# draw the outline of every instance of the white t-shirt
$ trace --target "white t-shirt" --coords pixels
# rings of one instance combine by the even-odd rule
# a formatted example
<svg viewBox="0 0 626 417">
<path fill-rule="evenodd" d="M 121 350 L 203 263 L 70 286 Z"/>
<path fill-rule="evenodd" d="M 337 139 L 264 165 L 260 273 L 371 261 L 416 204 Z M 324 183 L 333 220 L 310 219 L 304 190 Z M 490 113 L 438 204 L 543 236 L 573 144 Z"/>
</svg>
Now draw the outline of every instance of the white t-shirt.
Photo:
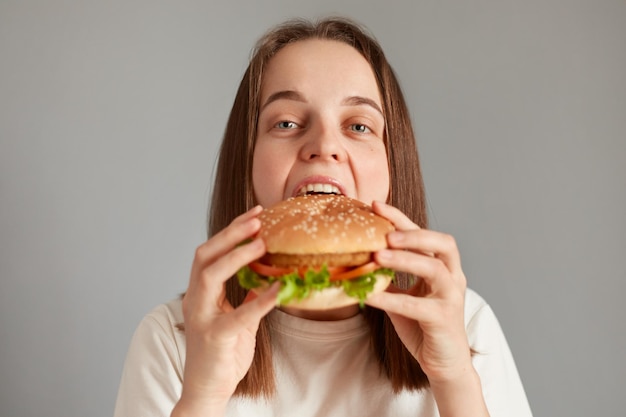
<svg viewBox="0 0 626 417">
<path fill-rule="evenodd" d="M 226 413 L 228 417 L 272 416 L 325 417 L 357 416 L 362 417 L 432 417 L 439 416 L 434 398 L 428 389 L 394 394 L 387 379 L 379 370 L 378 363 L 369 346 L 369 326 L 361 314 L 345 320 L 325 322 L 301 319 L 274 309 L 269 315 L 277 386 L 277 395 L 270 400 L 254 400 L 237 397 L 231 399 Z M 122 375 L 114 417 L 149 417 L 169 416 L 181 393 L 185 354 L 185 335 L 174 326 L 183 322 L 181 301 L 177 299 L 156 308 L 142 320 L 132 340 Z M 532 417 L 531 411 L 511 353 L 495 315 L 483 299 L 471 290 L 466 290 L 465 319 L 470 346 L 479 353 L 473 356 L 473 364 L 480 376 L 485 398 L 491 417 Z"/>
</svg>

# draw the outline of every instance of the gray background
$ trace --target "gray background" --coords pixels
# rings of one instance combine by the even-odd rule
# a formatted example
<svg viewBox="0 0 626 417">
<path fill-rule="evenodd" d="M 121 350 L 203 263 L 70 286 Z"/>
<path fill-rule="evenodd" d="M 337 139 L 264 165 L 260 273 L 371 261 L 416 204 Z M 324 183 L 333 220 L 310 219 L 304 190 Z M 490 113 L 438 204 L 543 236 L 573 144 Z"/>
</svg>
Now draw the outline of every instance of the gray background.
<svg viewBox="0 0 626 417">
<path fill-rule="evenodd" d="M 413 116 L 422 155 L 433 228 L 456 235 L 470 284 L 491 303 L 505 329 L 536 416 L 618 416 L 626 410 L 626 337 L 624 317 L 626 226 L 626 4 L 623 0 L 441 1 L 249 1 L 233 0 L 219 4 L 207 1 L 1 1 L 0 15 L 0 416 L 111 416 L 126 349 L 135 326 L 147 311 L 184 290 L 194 248 L 204 240 L 205 216 L 217 146 L 253 41 L 271 25 L 292 16 L 316 17 L 336 13 L 349 15 L 366 24 L 382 43 L 401 80 Z"/>
</svg>

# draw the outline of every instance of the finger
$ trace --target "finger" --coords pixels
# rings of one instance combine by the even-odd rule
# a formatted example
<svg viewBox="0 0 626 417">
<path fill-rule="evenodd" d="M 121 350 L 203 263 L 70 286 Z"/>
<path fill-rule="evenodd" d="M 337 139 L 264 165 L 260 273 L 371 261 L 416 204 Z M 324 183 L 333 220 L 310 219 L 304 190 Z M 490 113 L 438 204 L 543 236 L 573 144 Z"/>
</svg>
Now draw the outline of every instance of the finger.
<svg viewBox="0 0 626 417">
<path fill-rule="evenodd" d="M 394 293 L 398 293 L 407 294 L 413 296 L 424 296 L 428 292 L 424 290 L 424 281 L 417 277 L 417 281 L 408 289 L 403 289 L 398 287 L 393 283 L 389 285 L 386 289 L 387 292 Z"/>
<path fill-rule="evenodd" d="M 375 213 L 379 215 L 388 219 L 394 225 L 396 229 L 401 230 L 410 230 L 419 229 L 419 226 L 410 219 L 400 210 L 388 204 L 378 201 L 373 201 L 372 207 Z"/>
<path fill-rule="evenodd" d="M 407 294 L 401 293 L 381 292 L 368 297 L 365 302 L 368 305 L 383 310 L 387 312 L 414 319 L 420 321 L 432 319 L 434 314 L 437 310 L 435 301 L 427 298 L 417 297 Z"/>
<path fill-rule="evenodd" d="M 262 293 L 249 301 L 244 303 L 234 310 L 233 315 L 243 324 L 247 326 L 258 326 L 260 319 L 271 311 L 276 306 L 278 293 L 280 288 L 280 283 L 276 282 Z"/>
<path fill-rule="evenodd" d="M 263 211 L 263 207 L 259 205 L 258 205 L 241 214 L 234 219 L 231 223 L 234 224 L 238 223 L 242 223 L 252 218 L 257 216 Z"/>
<path fill-rule="evenodd" d="M 229 225 L 196 249 L 195 259 L 198 263 L 203 264 L 211 263 L 217 258 L 223 255 L 234 247 L 257 233 L 261 225 L 260 221 L 256 217 L 262 210 L 262 206 L 257 206 L 236 218 Z"/>
<path fill-rule="evenodd" d="M 190 310 L 194 311 L 196 316 L 204 317 L 220 312 L 230 312 L 234 310 L 233 306 L 229 302 L 226 297 L 225 286 L 225 282 L 233 276 L 240 267 L 260 257 L 265 251 L 265 245 L 262 239 L 258 238 L 248 244 L 236 248 L 199 272 L 191 275 L 190 283 L 185 297 Z"/>
<path fill-rule="evenodd" d="M 204 268 L 199 275 L 199 285 L 211 293 L 216 294 L 221 292 L 223 284 L 239 270 L 243 266 L 261 257 L 265 252 L 265 243 L 260 237 L 247 244 L 239 246 L 215 260 L 212 264 Z"/>
<path fill-rule="evenodd" d="M 461 271 L 461 264 L 459 251 L 454 237 L 448 234 L 438 232 L 424 229 L 419 230 L 405 231 L 396 231 L 388 234 L 387 238 L 390 248 L 407 249 L 436 257 L 444 263 L 452 273 L 457 273 Z"/>
<path fill-rule="evenodd" d="M 394 250 L 387 249 L 379 251 L 374 254 L 375 261 L 382 266 L 398 271 L 406 272 L 421 278 L 430 288 L 432 293 L 444 293 L 453 289 L 455 284 L 447 267 L 442 261 L 434 257 L 408 251 Z"/>
</svg>

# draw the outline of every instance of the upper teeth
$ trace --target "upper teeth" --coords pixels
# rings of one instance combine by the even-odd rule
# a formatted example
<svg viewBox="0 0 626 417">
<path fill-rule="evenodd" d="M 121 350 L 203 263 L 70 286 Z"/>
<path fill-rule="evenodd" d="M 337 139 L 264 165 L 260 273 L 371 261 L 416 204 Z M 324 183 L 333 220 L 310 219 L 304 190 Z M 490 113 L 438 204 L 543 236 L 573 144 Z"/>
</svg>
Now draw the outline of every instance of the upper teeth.
<svg viewBox="0 0 626 417">
<path fill-rule="evenodd" d="M 317 183 L 319 184 L 308 184 L 300 189 L 297 195 L 301 195 L 309 193 L 325 193 L 330 194 L 332 193 L 337 194 L 341 194 L 339 189 L 335 186 L 330 184 L 323 184 Z"/>
</svg>

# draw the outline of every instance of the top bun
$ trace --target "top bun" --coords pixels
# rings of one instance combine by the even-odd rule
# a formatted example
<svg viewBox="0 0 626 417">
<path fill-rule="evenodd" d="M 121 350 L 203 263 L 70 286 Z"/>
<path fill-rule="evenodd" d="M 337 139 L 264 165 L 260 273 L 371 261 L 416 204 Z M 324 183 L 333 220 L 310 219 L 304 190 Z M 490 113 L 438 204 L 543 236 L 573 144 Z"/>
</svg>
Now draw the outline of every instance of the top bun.
<svg viewBox="0 0 626 417">
<path fill-rule="evenodd" d="M 322 194 L 293 197 L 263 211 L 258 217 L 263 223 L 258 235 L 265 241 L 267 252 L 273 254 L 301 255 L 306 254 L 335 254 L 361 252 L 373 252 L 387 247 L 386 234 L 395 229 L 387 219 L 375 214 L 371 207 L 357 200 L 343 196 Z"/>
</svg>

